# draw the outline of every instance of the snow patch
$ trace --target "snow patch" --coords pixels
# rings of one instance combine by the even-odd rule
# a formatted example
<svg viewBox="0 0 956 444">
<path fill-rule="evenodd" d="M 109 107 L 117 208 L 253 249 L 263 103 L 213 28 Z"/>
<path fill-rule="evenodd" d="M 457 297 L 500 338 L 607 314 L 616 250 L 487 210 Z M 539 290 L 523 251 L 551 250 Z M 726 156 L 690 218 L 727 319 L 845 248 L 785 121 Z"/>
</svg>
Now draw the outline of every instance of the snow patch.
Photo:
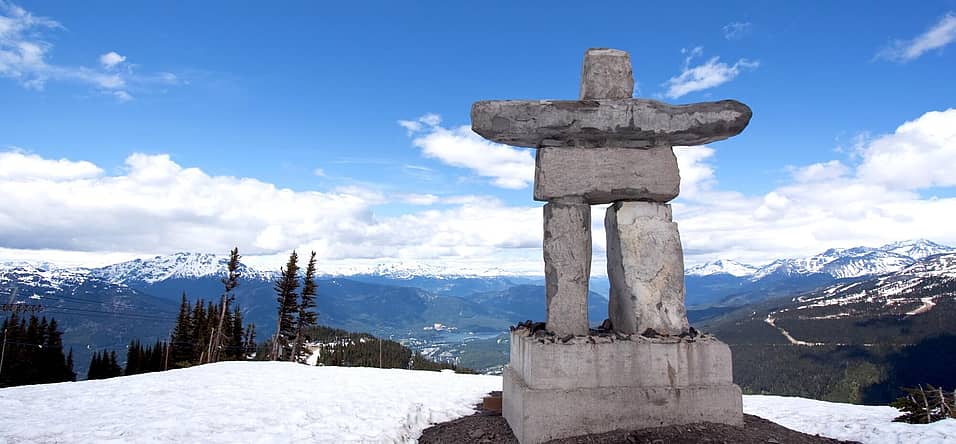
<svg viewBox="0 0 956 444">
<path fill-rule="evenodd" d="M 743 396 L 743 412 L 770 420 L 788 428 L 810 434 L 817 434 L 831 438 L 861 442 L 865 444 L 934 444 L 953 443 L 956 439 L 956 419 L 949 419 L 930 424 L 909 424 L 892 422 L 900 413 L 897 409 L 887 406 L 867 406 L 828 402 L 792 397 L 758 395 L 760 396 Z"/>
<path fill-rule="evenodd" d="M 501 377 L 387 369 L 328 367 L 311 367 L 299 364 L 267 362 L 227 362 L 184 369 L 103 380 L 18 387 L 0 389 L 0 442 L 189 442 L 222 443 L 252 442 L 263 443 L 308 442 L 363 443 L 414 443 L 428 425 L 472 414 L 475 405 L 489 392 L 502 389 Z"/>
</svg>

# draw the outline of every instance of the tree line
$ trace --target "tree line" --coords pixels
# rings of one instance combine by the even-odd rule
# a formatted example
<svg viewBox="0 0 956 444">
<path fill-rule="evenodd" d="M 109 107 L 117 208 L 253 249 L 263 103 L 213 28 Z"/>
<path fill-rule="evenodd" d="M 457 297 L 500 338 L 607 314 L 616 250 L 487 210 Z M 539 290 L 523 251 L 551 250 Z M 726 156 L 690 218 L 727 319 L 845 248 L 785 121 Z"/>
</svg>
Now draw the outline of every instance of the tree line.
<svg viewBox="0 0 956 444">
<path fill-rule="evenodd" d="M 458 367 L 452 364 L 433 361 L 395 341 L 375 337 L 366 333 L 354 333 L 339 329 L 322 326 L 318 326 L 308 330 L 307 334 L 318 343 L 316 365 L 392 368 L 419 370 L 438 370 L 449 369 L 464 373 L 474 373 L 469 369 Z"/>
<path fill-rule="evenodd" d="M 167 368 L 181 368 L 199 364 L 216 362 L 226 360 L 244 360 L 251 353 L 255 353 L 255 324 L 243 325 L 241 306 L 233 306 L 235 299 L 233 292 L 239 284 L 239 264 L 240 256 L 237 247 L 230 251 L 226 277 L 221 279 L 224 290 L 218 303 L 199 298 L 191 307 L 184 292 L 171 339 Z"/>
<path fill-rule="evenodd" d="M 116 351 L 104 351 L 93 353 L 88 371 L 87 380 L 106 379 L 123 375 L 123 371 L 118 362 Z"/>
<path fill-rule="evenodd" d="M 73 381 L 77 378 L 73 368 L 73 353 L 71 348 L 65 356 L 63 351 L 62 334 L 55 318 L 37 318 L 34 314 L 27 319 L 14 312 L 11 316 L 4 320 L 0 329 L 3 336 L 0 354 L 0 388 L 20 385 Z"/>
</svg>

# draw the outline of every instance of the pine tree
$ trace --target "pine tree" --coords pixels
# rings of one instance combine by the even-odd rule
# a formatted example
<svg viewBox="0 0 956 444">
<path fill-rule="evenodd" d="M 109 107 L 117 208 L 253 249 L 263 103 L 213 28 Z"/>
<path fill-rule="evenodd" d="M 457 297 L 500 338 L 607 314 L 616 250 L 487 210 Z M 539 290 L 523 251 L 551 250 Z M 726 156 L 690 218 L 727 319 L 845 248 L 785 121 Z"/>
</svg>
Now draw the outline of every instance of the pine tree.
<svg viewBox="0 0 956 444">
<path fill-rule="evenodd" d="M 188 366 L 193 360 L 193 338 L 194 328 L 192 324 L 193 320 L 191 315 L 190 308 L 185 292 L 183 292 L 179 311 L 173 333 L 171 355 L 170 359 L 174 368 Z"/>
<path fill-rule="evenodd" d="M 277 329 L 272 348 L 271 360 L 288 360 L 287 349 L 295 335 L 295 314 L 297 310 L 296 303 L 296 290 L 299 285 L 297 274 L 298 274 L 297 253 L 293 251 L 285 267 L 281 270 L 281 274 L 274 287 L 277 294 L 278 312 Z"/>
<path fill-rule="evenodd" d="M 314 310 L 316 306 L 315 300 L 317 292 L 317 286 L 315 281 L 316 265 L 316 254 L 313 250 L 310 257 L 305 274 L 303 287 L 298 305 L 298 313 L 296 325 L 296 332 L 294 342 L 292 355 L 294 360 L 304 363 L 306 358 L 303 348 L 306 341 L 305 333 L 316 326 L 317 316 Z"/>
<path fill-rule="evenodd" d="M 67 356 L 66 361 L 66 368 L 64 373 L 64 377 L 65 377 L 67 381 L 75 381 L 77 376 L 74 367 L 73 349 L 71 347 Z"/>
<path fill-rule="evenodd" d="M 947 390 L 927 384 L 925 388 L 921 385 L 914 387 L 903 387 L 906 395 L 894 401 L 890 405 L 902 411 L 902 415 L 893 420 L 897 422 L 904 422 L 916 424 L 926 424 L 948 418 L 956 418 L 956 391 Z"/>
<path fill-rule="evenodd" d="M 244 339 L 243 322 L 242 314 L 240 309 L 237 306 L 231 318 L 229 345 L 228 351 L 231 359 L 238 360 L 244 360 L 244 351 L 245 347 L 243 343 Z"/>
<path fill-rule="evenodd" d="M 67 362 L 63 352 L 62 334 L 59 330 L 57 321 L 52 318 L 47 324 L 45 317 L 41 325 L 46 324 L 44 339 L 40 362 L 43 368 L 44 375 L 40 382 L 49 383 L 69 380 L 70 375 L 67 370 Z"/>
<path fill-rule="evenodd" d="M 100 379 L 102 374 L 102 363 L 101 358 L 99 352 L 94 352 L 92 355 L 90 364 L 88 368 L 87 379 L 90 380 Z"/>
<path fill-rule="evenodd" d="M 74 377 L 63 352 L 62 343 L 62 334 L 55 319 L 39 318 L 32 314 L 28 321 L 15 312 L 9 318 L 5 319 L 0 327 L 6 343 L 3 360 L 3 367 L 0 372 L 0 387 L 67 381 Z"/>
<path fill-rule="evenodd" d="M 117 355 L 115 351 L 110 351 L 107 358 L 106 362 L 105 371 L 106 378 L 110 378 L 122 375 L 122 370 L 118 363 Z"/>
<path fill-rule="evenodd" d="M 130 343 L 127 348 L 127 354 L 126 363 L 124 371 L 124 375 L 131 375 L 143 372 L 142 371 L 140 361 L 143 354 L 143 350 L 139 341 L 134 339 Z"/>
<path fill-rule="evenodd" d="M 196 363 L 201 363 L 205 355 L 204 339 L 207 339 L 206 330 L 206 313 L 204 309 L 204 300 L 198 300 L 195 304 L 193 310 L 191 328 L 191 344 L 193 344 L 193 352 L 190 361 Z"/>
<path fill-rule="evenodd" d="M 229 310 L 229 304 L 234 298 L 232 292 L 238 285 L 239 273 L 238 269 L 240 256 L 238 252 L 238 247 L 234 247 L 230 252 L 230 258 L 228 264 L 228 273 L 227 277 L 221 280 L 224 286 L 224 291 L 220 302 L 221 309 L 218 320 L 215 336 L 215 343 L 213 348 L 213 356 L 210 362 L 214 362 L 218 361 L 226 334 L 224 331 L 224 322 Z"/>
<path fill-rule="evenodd" d="M 255 324 L 249 324 L 245 330 L 245 336 L 243 342 L 245 347 L 243 351 L 244 354 L 243 359 L 246 359 L 248 356 L 257 354 L 256 329 Z"/>
</svg>

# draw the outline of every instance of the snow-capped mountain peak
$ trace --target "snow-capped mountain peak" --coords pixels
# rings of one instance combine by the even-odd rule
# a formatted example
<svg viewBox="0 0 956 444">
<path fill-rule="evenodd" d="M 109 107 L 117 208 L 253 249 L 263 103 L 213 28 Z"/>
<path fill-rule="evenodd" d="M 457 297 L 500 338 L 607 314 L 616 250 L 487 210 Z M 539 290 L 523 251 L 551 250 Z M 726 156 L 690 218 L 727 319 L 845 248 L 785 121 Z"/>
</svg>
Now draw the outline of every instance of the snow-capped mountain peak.
<svg viewBox="0 0 956 444">
<path fill-rule="evenodd" d="M 5 290 L 0 292 L 0 299 L 3 299 L 13 292 L 13 288 L 19 287 L 26 288 L 35 288 L 39 287 L 57 289 L 67 286 L 74 286 L 79 285 L 86 281 L 90 274 L 90 270 L 82 268 L 65 268 L 57 267 L 47 263 L 8 262 L 0 265 L 0 289 Z"/>
<path fill-rule="evenodd" d="M 361 275 L 386 277 L 394 279 L 411 279 L 417 277 L 424 277 L 441 279 L 446 278 L 477 277 L 495 277 L 516 275 L 516 273 L 497 268 L 472 268 L 450 267 L 432 264 L 400 262 L 390 262 L 371 265 L 358 265 L 347 267 L 338 267 L 334 269 L 327 270 L 325 274 L 335 276 L 348 276 Z"/>
<path fill-rule="evenodd" d="M 183 252 L 165 256 L 158 256 L 148 259 L 138 259 L 92 270 L 94 274 L 107 280 L 112 283 L 125 283 L 131 281 L 136 281 L 152 283 L 175 278 L 191 279 L 212 276 L 225 276 L 228 269 L 229 256 L 206 253 L 192 253 Z M 239 271 L 242 276 L 249 278 L 271 279 L 273 273 L 260 271 L 246 266 L 240 263 Z"/>
<path fill-rule="evenodd" d="M 704 276 L 720 274 L 727 274 L 738 277 L 745 277 L 753 275 L 757 271 L 756 267 L 727 259 L 721 259 L 715 261 L 706 263 L 692 267 L 686 270 L 686 275 L 700 276 Z"/>
<path fill-rule="evenodd" d="M 938 244 L 925 239 L 912 240 L 896 242 L 880 247 L 879 250 L 898 254 L 909 257 L 913 259 L 918 260 L 938 254 L 956 252 L 956 248 Z"/>
<path fill-rule="evenodd" d="M 792 276 L 826 274 L 837 279 L 855 278 L 880 275 L 899 271 L 925 258 L 940 254 L 956 252 L 955 248 L 922 239 L 895 242 L 877 248 L 861 246 L 850 248 L 832 248 L 818 254 L 805 257 L 786 259 L 779 259 L 760 267 L 755 267 L 726 259 L 710 262 L 687 269 L 686 274 L 692 276 L 705 276 L 724 273 L 739 277 L 748 277 L 753 282 L 773 276 L 784 278 Z"/>
</svg>

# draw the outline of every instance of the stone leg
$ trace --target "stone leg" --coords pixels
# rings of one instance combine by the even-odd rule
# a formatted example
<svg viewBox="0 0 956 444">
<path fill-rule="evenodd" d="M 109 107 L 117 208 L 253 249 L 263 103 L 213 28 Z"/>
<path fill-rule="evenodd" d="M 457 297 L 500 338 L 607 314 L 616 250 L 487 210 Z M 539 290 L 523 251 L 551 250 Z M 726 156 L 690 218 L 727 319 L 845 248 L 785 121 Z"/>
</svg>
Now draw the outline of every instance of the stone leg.
<svg viewBox="0 0 956 444">
<path fill-rule="evenodd" d="M 625 334 L 642 333 L 649 328 L 664 334 L 677 335 L 689 328 L 686 314 L 683 257 L 677 224 L 672 221 L 671 205 L 654 202 L 617 202 L 608 208 L 605 220 L 608 259 L 607 263 L 610 286 L 609 316 L 615 330 Z"/>
<path fill-rule="evenodd" d="M 589 331 L 587 304 L 591 257 L 591 248 L 590 205 L 582 201 L 565 201 L 548 202 L 544 207 L 544 228 L 543 249 L 545 266 L 547 329 L 559 336 L 574 335 L 586 335 Z"/>
</svg>

